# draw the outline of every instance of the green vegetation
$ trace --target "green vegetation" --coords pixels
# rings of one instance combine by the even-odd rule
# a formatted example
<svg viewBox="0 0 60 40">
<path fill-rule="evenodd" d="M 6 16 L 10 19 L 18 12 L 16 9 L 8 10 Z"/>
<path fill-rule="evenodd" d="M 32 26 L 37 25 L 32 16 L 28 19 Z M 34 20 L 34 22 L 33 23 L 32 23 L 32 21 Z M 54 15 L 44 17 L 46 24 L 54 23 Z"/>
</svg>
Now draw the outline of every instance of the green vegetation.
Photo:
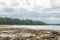
<svg viewBox="0 0 60 40">
<path fill-rule="evenodd" d="M 4 18 L 0 17 L 0 24 L 3 25 L 43 25 L 47 24 L 41 21 L 35 21 L 26 19 L 26 20 L 15 19 L 11 18 Z"/>
</svg>

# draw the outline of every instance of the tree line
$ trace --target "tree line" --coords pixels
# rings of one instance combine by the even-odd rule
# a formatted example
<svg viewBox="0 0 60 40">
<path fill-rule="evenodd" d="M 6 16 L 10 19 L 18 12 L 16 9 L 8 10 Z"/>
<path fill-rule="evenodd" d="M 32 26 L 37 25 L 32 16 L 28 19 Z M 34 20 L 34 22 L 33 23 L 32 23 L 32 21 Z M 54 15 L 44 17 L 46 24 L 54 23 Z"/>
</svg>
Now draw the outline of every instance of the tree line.
<svg viewBox="0 0 60 40">
<path fill-rule="evenodd" d="M 30 20 L 26 19 L 26 20 L 15 19 L 11 18 L 4 18 L 0 17 L 0 25 L 45 25 L 46 23 L 42 21 L 38 21 Z"/>
</svg>

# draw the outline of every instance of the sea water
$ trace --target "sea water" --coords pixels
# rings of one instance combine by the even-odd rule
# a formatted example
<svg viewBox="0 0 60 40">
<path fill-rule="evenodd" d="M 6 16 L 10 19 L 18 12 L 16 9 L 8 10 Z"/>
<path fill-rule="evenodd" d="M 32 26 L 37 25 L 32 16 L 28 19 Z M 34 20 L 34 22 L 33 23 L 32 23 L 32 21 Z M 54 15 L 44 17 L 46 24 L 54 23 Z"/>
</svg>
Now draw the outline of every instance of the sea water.
<svg viewBox="0 0 60 40">
<path fill-rule="evenodd" d="M 44 29 L 55 30 L 60 30 L 60 25 L 0 25 L 0 28 L 25 28 L 36 29 Z"/>
</svg>

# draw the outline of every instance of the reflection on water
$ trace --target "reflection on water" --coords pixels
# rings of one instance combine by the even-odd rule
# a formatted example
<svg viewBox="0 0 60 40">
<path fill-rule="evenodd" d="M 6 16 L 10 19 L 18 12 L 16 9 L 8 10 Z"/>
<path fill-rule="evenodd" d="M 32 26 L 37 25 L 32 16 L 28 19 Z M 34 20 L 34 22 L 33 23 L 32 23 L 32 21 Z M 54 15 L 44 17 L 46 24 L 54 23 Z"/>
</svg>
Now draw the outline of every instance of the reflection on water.
<svg viewBox="0 0 60 40">
<path fill-rule="evenodd" d="M 56 30 L 60 30 L 60 25 L 0 25 L 0 28 L 26 28 L 37 29 L 45 29 Z"/>
</svg>

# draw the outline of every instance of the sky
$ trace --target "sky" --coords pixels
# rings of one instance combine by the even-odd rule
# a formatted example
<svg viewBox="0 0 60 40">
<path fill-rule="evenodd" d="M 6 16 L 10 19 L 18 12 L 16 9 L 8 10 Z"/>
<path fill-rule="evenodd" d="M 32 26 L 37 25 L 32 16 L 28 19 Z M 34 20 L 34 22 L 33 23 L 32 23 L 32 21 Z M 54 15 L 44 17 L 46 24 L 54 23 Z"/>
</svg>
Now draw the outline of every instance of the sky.
<svg viewBox="0 0 60 40">
<path fill-rule="evenodd" d="M 26 19 L 39 20 L 43 21 L 47 23 L 54 24 L 60 24 L 60 0 L 0 0 L 0 17 L 8 17 L 13 18 Z"/>
</svg>

